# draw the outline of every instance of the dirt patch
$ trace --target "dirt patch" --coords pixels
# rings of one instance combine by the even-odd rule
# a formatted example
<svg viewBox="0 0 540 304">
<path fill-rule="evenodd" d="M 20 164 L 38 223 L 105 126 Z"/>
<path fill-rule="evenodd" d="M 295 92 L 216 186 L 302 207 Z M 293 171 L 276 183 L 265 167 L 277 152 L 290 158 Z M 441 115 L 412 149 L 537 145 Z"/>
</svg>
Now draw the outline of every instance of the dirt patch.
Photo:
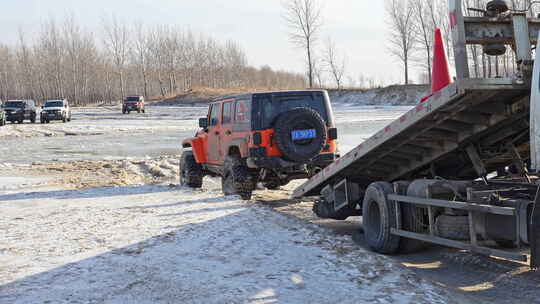
<svg viewBox="0 0 540 304">
<path fill-rule="evenodd" d="M 80 161 L 60 163 L 33 163 L 31 167 L 18 167 L 27 176 L 47 176 L 49 181 L 44 186 L 60 186 L 75 189 L 86 189 L 100 187 L 113 187 L 155 184 L 159 184 L 177 181 L 178 173 L 177 166 L 179 161 L 173 157 L 163 157 L 157 159 L 135 160 L 107 161 Z"/>
</svg>

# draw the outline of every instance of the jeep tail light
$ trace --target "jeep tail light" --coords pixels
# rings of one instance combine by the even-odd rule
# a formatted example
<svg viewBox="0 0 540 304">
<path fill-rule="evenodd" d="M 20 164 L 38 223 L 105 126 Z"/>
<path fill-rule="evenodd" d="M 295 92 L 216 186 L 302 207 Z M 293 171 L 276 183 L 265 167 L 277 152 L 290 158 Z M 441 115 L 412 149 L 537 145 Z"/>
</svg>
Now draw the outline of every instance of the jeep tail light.
<svg viewBox="0 0 540 304">
<path fill-rule="evenodd" d="M 253 140 L 253 144 L 256 145 L 261 145 L 262 143 L 262 134 L 259 132 L 255 132 L 252 136 Z"/>
<path fill-rule="evenodd" d="M 337 128 L 330 128 L 328 131 L 328 136 L 330 140 L 337 140 L 338 138 L 338 133 Z"/>
</svg>

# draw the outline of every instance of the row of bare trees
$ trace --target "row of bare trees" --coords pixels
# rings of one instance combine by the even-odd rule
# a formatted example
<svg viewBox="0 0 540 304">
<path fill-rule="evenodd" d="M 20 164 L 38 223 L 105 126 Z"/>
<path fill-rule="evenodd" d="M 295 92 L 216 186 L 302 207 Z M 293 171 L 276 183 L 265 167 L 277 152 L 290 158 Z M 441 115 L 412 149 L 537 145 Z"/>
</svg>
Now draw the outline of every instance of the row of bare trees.
<svg viewBox="0 0 540 304">
<path fill-rule="evenodd" d="M 399 61 L 403 68 L 404 83 L 408 84 L 411 80 L 410 74 L 411 68 L 420 69 L 420 83 L 431 83 L 431 69 L 434 32 L 437 28 L 441 29 L 447 50 L 448 55 L 452 57 L 452 44 L 448 12 L 448 0 L 386 0 L 385 5 L 389 32 L 387 45 L 389 53 Z M 484 54 L 481 46 L 469 46 L 468 50 L 471 68 L 471 77 L 490 77 L 507 76 L 516 70 L 514 52 L 509 48 L 504 56 L 491 57 Z M 468 8 L 486 9 L 487 0 L 463 0 L 463 11 L 469 16 L 481 16 L 483 13 Z M 507 1 L 512 9 L 526 9 L 531 8 L 531 16 L 539 12 L 534 10 L 539 8 L 530 6 L 531 0 L 512 0 Z"/>
<path fill-rule="evenodd" d="M 119 100 L 126 95 L 163 96 L 198 87 L 223 88 L 306 88 L 306 78 L 302 75 L 281 71 L 275 71 L 267 66 L 256 68 L 248 65 L 245 51 L 234 41 L 219 42 L 214 38 L 169 26 L 158 26 L 148 27 L 139 22 L 130 26 L 113 16 L 103 17 L 101 30 L 95 34 L 81 27 L 74 16 L 68 16 L 60 23 L 52 19 L 43 24 L 40 31 L 31 37 L 20 30 L 18 42 L 12 45 L 0 44 L 0 99 L 29 98 L 38 100 L 61 97 L 69 98 L 75 105 L 80 105 L 98 102 Z"/>
</svg>

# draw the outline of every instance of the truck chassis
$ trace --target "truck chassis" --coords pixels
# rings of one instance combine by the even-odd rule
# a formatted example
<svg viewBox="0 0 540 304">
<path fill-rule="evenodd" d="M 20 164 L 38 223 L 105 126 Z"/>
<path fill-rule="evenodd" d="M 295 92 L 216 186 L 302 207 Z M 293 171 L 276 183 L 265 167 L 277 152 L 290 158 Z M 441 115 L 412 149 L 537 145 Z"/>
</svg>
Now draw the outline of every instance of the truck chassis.
<svg viewBox="0 0 540 304">
<path fill-rule="evenodd" d="M 536 268 L 540 267 L 540 208 L 536 208 L 540 195 L 536 174 L 540 172 L 540 140 L 534 140 L 540 131 L 540 124 L 536 118 L 540 113 L 540 86 L 532 84 L 540 84 L 540 52 L 534 65 L 532 45 L 537 43 L 540 30 L 540 19 L 528 18 L 526 11 L 502 10 L 497 0 L 484 11 L 485 17 L 464 17 L 461 0 L 449 0 L 450 16 L 457 78 L 454 83 L 435 93 L 429 98 L 339 159 L 295 190 L 293 197 L 320 196 L 313 209 L 321 217 L 344 219 L 348 216 L 362 215 L 366 240 L 371 248 L 382 253 L 408 252 L 422 249 L 427 242 L 471 251 L 482 254 L 527 262 L 529 257 L 520 250 L 522 246 L 529 245 L 531 249 L 530 266 Z M 467 46 L 475 44 L 489 49 L 494 45 L 509 45 L 515 53 L 518 72 L 510 78 L 470 78 Z M 513 249 L 506 250 L 484 246 L 485 241 L 494 241 L 501 247 Z"/>
</svg>

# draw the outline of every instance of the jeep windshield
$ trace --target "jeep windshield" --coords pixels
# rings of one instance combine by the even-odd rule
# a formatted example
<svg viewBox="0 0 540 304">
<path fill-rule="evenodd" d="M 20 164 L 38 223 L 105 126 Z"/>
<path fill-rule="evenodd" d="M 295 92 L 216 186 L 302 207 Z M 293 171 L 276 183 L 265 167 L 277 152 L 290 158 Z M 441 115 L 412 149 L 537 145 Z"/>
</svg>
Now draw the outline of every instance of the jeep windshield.
<svg viewBox="0 0 540 304">
<path fill-rule="evenodd" d="M 45 108 L 52 107 L 63 107 L 63 102 L 61 101 L 47 101 L 44 106 Z"/>
<path fill-rule="evenodd" d="M 124 101 L 125 102 L 139 102 L 140 100 L 140 98 L 138 97 L 126 97 Z"/>
<path fill-rule="evenodd" d="M 4 107 L 7 108 L 22 108 L 24 107 L 24 103 L 20 101 L 9 101 L 5 103 Z"/>
<path fill-rule="evenodd" d="M 324 95 L 320 92 L 307 92 L 295 93 L 297 92 L 289 94 L 263 94 L 258 96 L 258 101 L 257 105 L 258 109 L 257 113 L 260 115 L 259 129 L 266 129 L 271 128 L 273 124 L 280 114 L 291 111 L 292 109 L 299 108 L 309 108 L 319 113 L 325 122 L 328 123 L 328 115 Z"/>
</svg>

